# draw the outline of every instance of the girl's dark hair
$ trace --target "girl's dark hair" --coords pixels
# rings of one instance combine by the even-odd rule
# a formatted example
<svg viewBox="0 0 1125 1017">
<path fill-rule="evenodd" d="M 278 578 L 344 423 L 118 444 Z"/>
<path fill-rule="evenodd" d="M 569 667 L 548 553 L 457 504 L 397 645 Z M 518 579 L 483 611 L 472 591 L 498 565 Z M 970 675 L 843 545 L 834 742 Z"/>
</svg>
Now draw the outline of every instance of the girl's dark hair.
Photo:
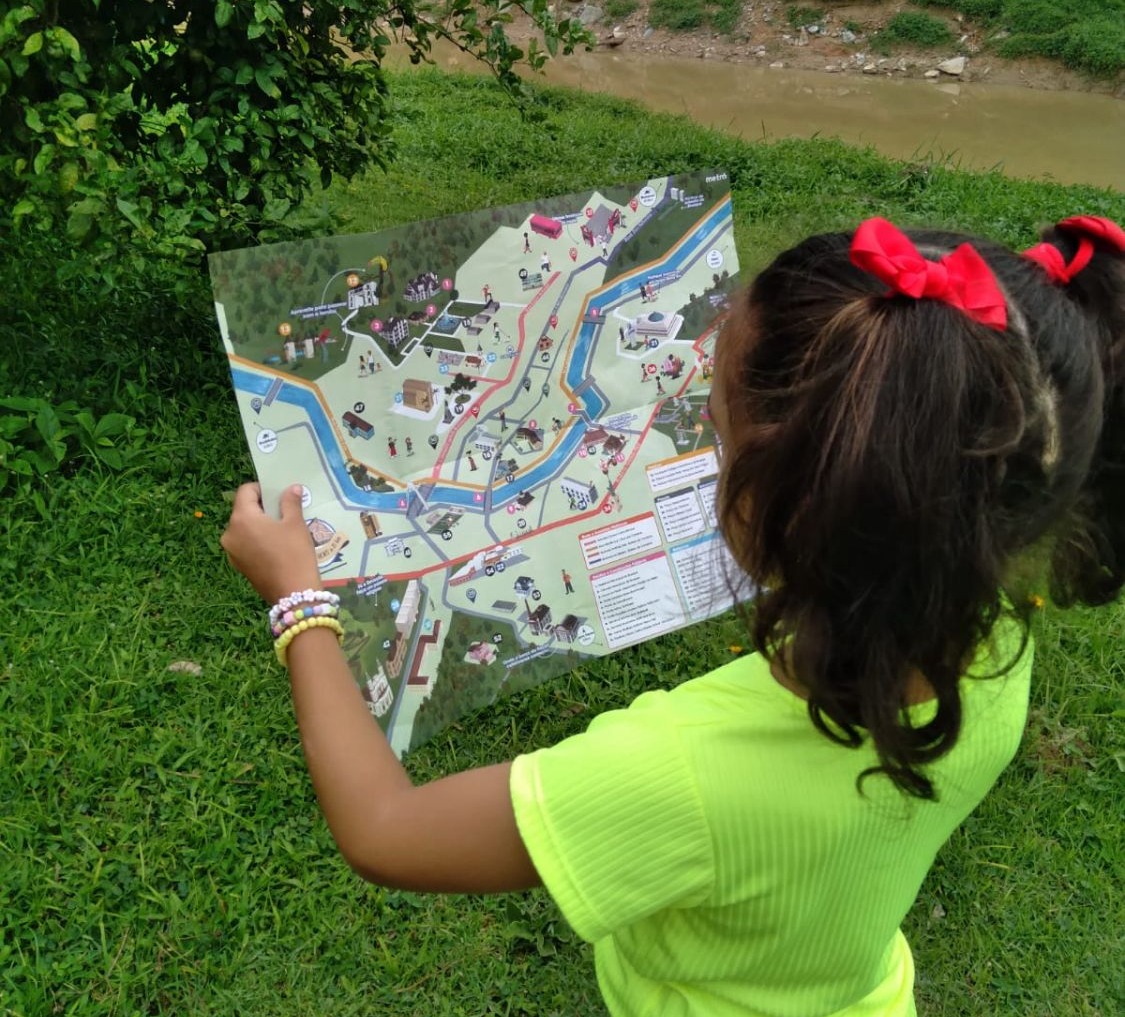
<svg viewBox="0 0 1125 1017">
<path fill-rule="evenodd" d="M 1115 598 L 1125 580 L 1125 483 L 1122 460 L 1125 413 L 1121 380 L 1125 286 L 1121 258 L 1101 249 L 1067 292 L 1051 284 L 1040 267 L 991 242 L 943 232 L 908 231 L 921 253 L 933 260 L 968 240 L 989 264 L 1007 298 L 1008 327 L 997 331 L 938 301 L 887 295 L 886 285 L 850 263 L 850 234 L 817 235 L 775 259 L 733 308 L 718 342 L 716 372 L 721 398 L 722 471 L 718 499 L 719 525 L 737 563 L 767 588 L 757 601 L 752 636 L 759 652 L 776 657 L 807 691 L 811 720 L 825 735 L 855 747 L 869 733 L 883 771 L 903 790 L 921 798 L 935 797 L 923 766 L 952 749 L 961 728 L 960 679 L 977 648 L 1006 609 L 1026 623 L 1029 609 L 1021 599 L 1006 608 L 1002 587 L 1015 557 L 1049 534 L 1057 534 L 1052 589 L 1059 600 L 1101 603 Z M 929 721 L 914 727 L 906 710 L 913 673 L 922 674 L 935 693 L 936 710 Z M 1069 258 L 1075 245 L 1067 236 L 1046 234 Z"/>
</svg>

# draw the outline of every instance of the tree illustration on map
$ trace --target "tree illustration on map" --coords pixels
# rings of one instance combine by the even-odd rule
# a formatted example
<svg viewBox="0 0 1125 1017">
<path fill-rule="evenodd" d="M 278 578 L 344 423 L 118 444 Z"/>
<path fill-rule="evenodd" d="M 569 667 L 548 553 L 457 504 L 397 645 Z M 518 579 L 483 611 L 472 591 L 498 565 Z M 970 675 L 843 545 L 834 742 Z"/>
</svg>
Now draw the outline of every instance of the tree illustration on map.
<svg viewBox="0 0 1125 1017">
<path fill-rule="evenodd" d="M 305 485 L 304 511 L 324 581 L 341 596 L 346 655 L 374 715 L 399 753 L 415 747 L 459 716 L 591 659 L 724 611 L 733 601 L 730 564 L 715 530 L 716 453 L 707 408 L 717 320 L 737 282 L 728 174 L 710 170 L 360 234 L 212 254 L 209 262 L 217 313 L 242 418 L 267 507 L 297 478 Z"/>
</svg>

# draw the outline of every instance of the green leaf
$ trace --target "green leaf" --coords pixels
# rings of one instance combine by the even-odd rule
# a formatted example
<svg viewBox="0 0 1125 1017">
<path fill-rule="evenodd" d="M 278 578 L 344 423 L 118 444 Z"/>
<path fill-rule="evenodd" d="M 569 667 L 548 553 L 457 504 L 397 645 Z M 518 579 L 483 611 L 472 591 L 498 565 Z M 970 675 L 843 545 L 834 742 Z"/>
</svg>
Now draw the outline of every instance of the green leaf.
<svg viewBox="0 0 1125 1017">
<path fill-rule="evenodd" d="M 76 118 L 75 125 L 79 131 L 85 131 L 92 130 L 97 124 L 98 118 L 96 114 L 92 113 L 85 113 Z"/>
<path fill-rule="evenodd" d="M 255 80 L 259 88 L 268 96 L 275 99 L 281 99 L 281 94 L 280 90 L 266 71 L 262 68 L 255 69 Z"/>
<path fill-rule="evenodd" d="M 215 14 L 215 23 L 220 28 L 226 28 L 230 21 L 233 13 L 233 5 L 225 0 L 220 0 L 216 7 Z"/>
<path fill-rule="evenodd" d="M 138 229 L 143 229 L 144 224 L 138 215 L 139 210 L 139 206 L 121 197 L 117 197 L 115 202 L 118 209 L 133 226 Z"/>
<path fill-rule="evenodd" d="M 33 169 L 36 174 L 43 174 L 50 164 L 54 156 L 57 147 L 53 143 L 48 143 L 43 145 L 36 154 L 33 161 Z"/>
<path fill-rule="evenodd" d="M 243 85 L 248 84 L 254 76 L 253 68 L 249 64 L 243 63 L 238 70 L 235 79 L 236 84 Z"/>
<path fill-rule="evenodd" d="M 38 133 L 44 131 L 45 127 L 39 114 L 38 110 L 33 107 L 28 107 L 25 112 L 25 122 L 30 129 Z"/>
<path fill-rule="evenodd" d="M 29 199 L 25 198 L 18 201 L 12 210 L 12 217 L 16 219 L 35 211 L 35 204 Z"/>
<path fill-rule="evenodd" d="M 45 442 L 50 443 L 59 432 L 61 427 L 59 419 L 53 408 L 47 404 L 43 404 L 39 409 L 35 419 L 36 428 Z"/>
<path fill-rule="evenodd" d="M 27 56 L 37 53 L 42 49 L 44 41 L 43 32 L 36 32 L 29 36 L 25 42 L 22 51 L 22 55 Z"/>
<path fill-rule="evenodd" d="M 62 193 L 69 193 L 74 190 L 79 178 L 79 169 L 76 163 L 69 162 L 62 165 L 59 169 L 58 174 L 59 188 Z"/>
<path fill-rule="evenodd" d="M 78 61 L 81 57 L 81 49 L 77 40 L 67 29 L 57 25 L 50 30 L 53 40 L 60 44 L 67 53 L 74 61 Z"/>
</svg>

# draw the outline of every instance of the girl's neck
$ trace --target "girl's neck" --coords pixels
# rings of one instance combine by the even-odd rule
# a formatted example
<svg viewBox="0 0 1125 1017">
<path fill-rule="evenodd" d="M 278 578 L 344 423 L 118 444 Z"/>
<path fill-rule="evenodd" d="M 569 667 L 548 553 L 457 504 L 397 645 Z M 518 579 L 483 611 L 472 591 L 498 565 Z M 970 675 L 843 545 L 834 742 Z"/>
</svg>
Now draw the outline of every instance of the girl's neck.
<svg viewBox="0 0 1125 1017">
<path fill-rule="evenodd" d="M 770 671 L 774 680 L 802 700 L 808 700 L 809 694 L 807 687 L 792 674 L 787 654 L 783 652 L 770 661 Z M 933 688 L 919 671 L 911 670 L 907 686 L 907 706 L 913 706 L 930 700 L 936 697 Z"/>
</svg>

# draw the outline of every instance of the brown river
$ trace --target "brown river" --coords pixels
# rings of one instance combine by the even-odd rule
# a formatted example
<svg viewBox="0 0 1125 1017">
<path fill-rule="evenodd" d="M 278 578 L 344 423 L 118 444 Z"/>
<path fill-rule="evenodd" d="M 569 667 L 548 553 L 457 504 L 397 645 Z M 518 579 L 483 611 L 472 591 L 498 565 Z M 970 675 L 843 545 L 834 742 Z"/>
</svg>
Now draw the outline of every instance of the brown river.
<svg viewBox="0 0 1125 1017">
<path fill-rule="evenodd" d="M 1011 86 L 776 69 L 739 63 L 659 57 L 623 49 L 574 54 L 548 62 L 545 81 L 551 83 L 638 100 L 652 109 L 686 114 L 697 122 L 750 139 L 829 136 L 869 146 L 897 159 L 946 159 L 963 169 L 997 169 L 1012 177 L 1125 188 L 1125 101 L 1106 95 L 1072 91 L 1050 91 Z M 438 62 L 446 68 L 472 70 L 472 61 L 460 55 L 442 53 Z"/>
</svg>

